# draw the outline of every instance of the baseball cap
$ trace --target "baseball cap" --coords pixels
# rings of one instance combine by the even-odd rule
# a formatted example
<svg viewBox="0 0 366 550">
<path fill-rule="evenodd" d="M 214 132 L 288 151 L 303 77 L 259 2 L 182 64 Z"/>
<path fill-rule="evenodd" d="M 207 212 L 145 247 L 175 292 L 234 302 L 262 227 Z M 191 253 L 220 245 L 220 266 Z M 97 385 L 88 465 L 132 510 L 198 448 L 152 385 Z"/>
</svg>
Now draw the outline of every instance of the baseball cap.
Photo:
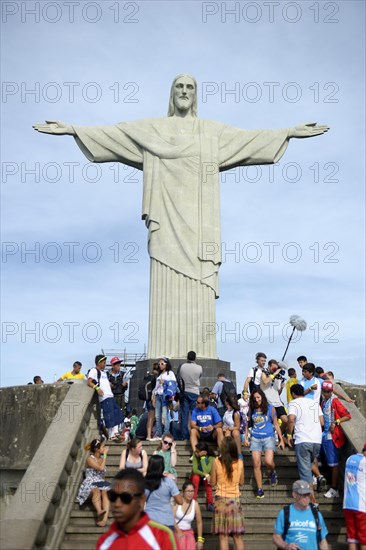
<svg viewBox="0 0 366 550">
<path fill-rule="evenodd" d="M 333 385 L 332 381 L 328 380 L 326 380 L 322 382 L 322 390 L 327 390 L 332 391 L 333 389 Z"/>
<path fill-rule="evenodd" d="M 118 363 L 122 363 L 122 360 L 118 359 L 120 358 L 116 356 L 117 357 L 113 357 L 110 362 L 111 365 L 118 364 Z"/>
<path fill-rule="evenodd" d="M 297 493 L 301 495 L 310 494 L 312 491 L 309 484 L 306 481 L 302 480 L 298 480 L 293 483 L 292 490 Z"/>
</svg>

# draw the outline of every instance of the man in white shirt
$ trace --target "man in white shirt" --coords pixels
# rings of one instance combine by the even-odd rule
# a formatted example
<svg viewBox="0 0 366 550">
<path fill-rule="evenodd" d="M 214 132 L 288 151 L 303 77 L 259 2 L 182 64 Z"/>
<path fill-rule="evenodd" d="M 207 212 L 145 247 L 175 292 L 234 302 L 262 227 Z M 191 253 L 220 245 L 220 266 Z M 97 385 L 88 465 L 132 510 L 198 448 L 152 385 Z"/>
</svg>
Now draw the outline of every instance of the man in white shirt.
<svg viewBox="0 0 366 550">
<path fill-rule="evenodd" d="M 250 395 L 253 391 L 260 389 L 261 378 L 263 369 L 266 364 L 267 356 L 262 352 L 258 352 L 255 357 L 257 363 L 256 367 L 251 368 L 245 381 L 244 386 L 243 392 L 244 396 L 244 399 Z"/>
<path fill-rule="evenodd" d="M 291 447 L 291 438 L 294 433 L 295 450 L 300 480 L 301 479 L 308 482 L 313 490 L 312 464 L 320 452 L 322 437 L 322 427 L 324 423 L 323 413 L 318 402 L 304 398 L 304 387 L 300 384 L 296 384 L 291 387 L 291 393 L 293 398 L 288 407 L 288 422 L 287 427 L 289 443 Z M 311 501 L 315 504 L 315 497 L 312 489 Z"/>
<path fill-rule="evenodd" d="M 118 427 L 123 421 L 123 415 L 121 410 L 115 402 L 113 394 L 107 374 L 105 370 L 107 358 L 103 355 L 97 355 L 95 358 L 95 368 L 89 370 L 87 384 L 97 392 L 99 402 L 103 415 L 103 420 L 108 432 L 109 439 L 113 441 L 118 440 Z"/>
</svg>

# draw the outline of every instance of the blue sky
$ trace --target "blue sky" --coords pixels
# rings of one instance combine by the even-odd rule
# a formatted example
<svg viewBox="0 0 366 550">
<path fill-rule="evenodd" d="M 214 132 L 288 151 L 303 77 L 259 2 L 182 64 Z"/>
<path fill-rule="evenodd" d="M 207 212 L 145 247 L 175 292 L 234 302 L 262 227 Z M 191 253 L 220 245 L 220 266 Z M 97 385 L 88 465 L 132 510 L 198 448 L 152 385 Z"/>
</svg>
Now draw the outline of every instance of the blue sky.
<svg viewBox="0 0 366 550">
<path fill-rule="evenodd" d="M 198 81 L 198 116 L 245 128 L 281 128 L 312 121 L 329 124 L 331 131 L 322 137 L 292 141 L 278 166 L 231 170 L 221 177 L 222 266 L 220 272 L 220 298 L 217 302 L 217 337 L 219 358 L 230 361 L 241 386 L 257 351 L 265 351 L 268 357 L 281 358 L 286 345 L 286 326 L 292 313 L 302 315 L 309 327 L 290 347 L 287 358 L 292 366 L 300 353 L 340 378 L 365 384 L 364 341 L 364 111 L 365 43 L 364 2 L 106 2 L 81 2 L 73 8 L 68 2 L 2 2 L 2 351 L 1 386 L 27 383 L 37 373 L 50 383 L 80 359 L 86 372 L 100 348 L 142 353 L 147 342 L 149 273 L 145 226 L 141 220 L 142 179 L 139 173 L 118 165 L 91 166 L 70 137 L 52 137 L 33 132 L 32 124 L 46 120 L 61 120 L 80 125 L 97 125 L 166 115 L 171 81 L 179 73 L 194 74 Z"/>
</svg>

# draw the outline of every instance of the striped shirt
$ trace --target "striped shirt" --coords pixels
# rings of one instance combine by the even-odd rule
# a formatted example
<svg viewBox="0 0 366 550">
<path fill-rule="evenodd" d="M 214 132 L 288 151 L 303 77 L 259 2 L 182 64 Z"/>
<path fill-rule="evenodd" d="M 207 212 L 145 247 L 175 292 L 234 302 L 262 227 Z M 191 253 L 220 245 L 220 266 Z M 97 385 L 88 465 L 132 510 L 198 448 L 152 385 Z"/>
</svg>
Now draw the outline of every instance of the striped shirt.
<svg viewBox="0 0 366 550">
<path fill-rule="evenodd" d="M 176 545 L 173 533 L 168 527 L 151 520 L 147 514 L 143 512 L 139 520 L 133 528 L 127 533 L 120 529 L 116 521 L 112 524 L 108 532 L 102 535 L 98 540 L 96 548 L 98 550 L 172 550 L 176 550 Z"/>
</svg>

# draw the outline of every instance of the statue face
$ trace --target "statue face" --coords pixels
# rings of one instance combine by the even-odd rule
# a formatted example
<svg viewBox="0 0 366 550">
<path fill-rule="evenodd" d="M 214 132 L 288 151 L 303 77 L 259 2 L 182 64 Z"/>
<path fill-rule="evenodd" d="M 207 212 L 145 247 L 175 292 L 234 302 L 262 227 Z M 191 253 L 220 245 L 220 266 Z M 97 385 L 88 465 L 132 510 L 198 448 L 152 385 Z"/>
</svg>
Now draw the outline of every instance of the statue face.
<svg viewBox="0 0 366 550">
<path fill-rule="evenodd" d="M 176 111 L 187 111 L 191 109 L 194 99 L 196 92 L 195 85 L 191 78 L 187 77 L 181 77 L 176 81 L 174 85 L 173 96 L 174 105 Z"/>
</svg>

